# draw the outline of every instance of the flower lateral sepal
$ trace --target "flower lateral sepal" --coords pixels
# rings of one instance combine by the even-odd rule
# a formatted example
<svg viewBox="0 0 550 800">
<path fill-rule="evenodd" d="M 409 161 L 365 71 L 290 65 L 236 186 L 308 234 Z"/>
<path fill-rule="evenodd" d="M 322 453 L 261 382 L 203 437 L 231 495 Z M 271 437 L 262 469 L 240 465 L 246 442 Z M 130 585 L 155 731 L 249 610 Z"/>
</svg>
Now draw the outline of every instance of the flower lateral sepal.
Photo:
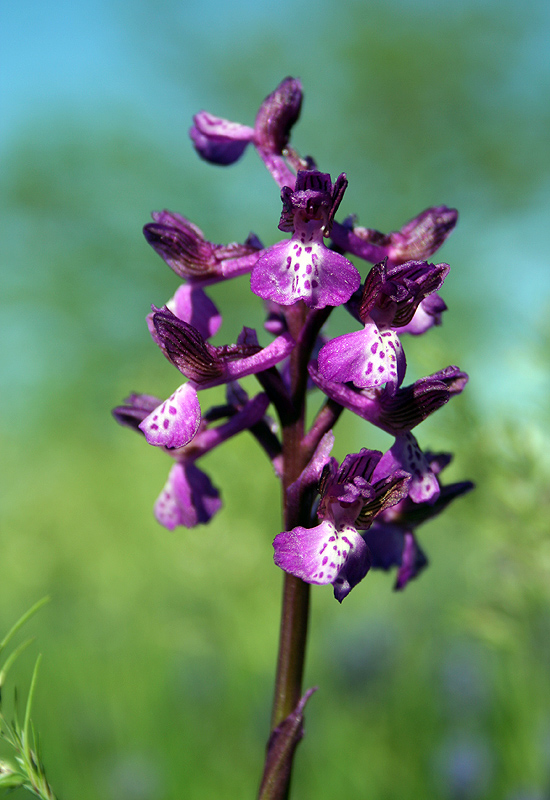
<svg viewBox="0 0 550 800">
<path fill-rule="evenodd" d="M 203 389 L 226 383 L 268 369 L 286 358 L 294 348 L 295 342 L 288 332 L 283 333 L 264 348 L 260 347 L 255 330 L 244 326 L 236 344 L 217 346 L 210 345 L 193 326 L 177 318 L 167 307 L 160 309 L 154 309 L 152 318 L 156 334 L 155 339 L 168 358 L 180 372 L 194 382 L 198 388 Z"/>
<path fill-rule="evenodd" d="M 411 260 L 423 260 L 428 258 L 442 245 L 453 230 L 458 219 L 458 211 L 443 205 L 428 208 L 408 222 L 398 231 L 384 234 L 377 230 L 356 225 L 353 217 L 346 219 L 343 223 L 334 225 L 331 236 L 334 243 L 343 250 L 374 264 L 387 258 L 391 266 Z"/>
<path fill-rule="evenodd" d="M 178 276 L 193 283 L 207 285 L 250 272 L 262 248 L 261 242 L 252 233 L 243 244 L 235 242 L 225 245 L 215 244 L 207 240 L 200 228 L 181 215 L 164 210 L 152 214 L 154 222 L 144 226 L 143 233 L 148 243 Z"/>
<path fill-rule="evenodd" d="M 276 88 L 271 94 L 267 96 L 261 105 L 256 117 L 254 129 L 254 139 L 257 147 L 273 155 L 282 155 L 289 142 L 291 129 L 299 118 L 302 102 L 302 90 L 300 81 L 287 76 Z"/>
</svg>

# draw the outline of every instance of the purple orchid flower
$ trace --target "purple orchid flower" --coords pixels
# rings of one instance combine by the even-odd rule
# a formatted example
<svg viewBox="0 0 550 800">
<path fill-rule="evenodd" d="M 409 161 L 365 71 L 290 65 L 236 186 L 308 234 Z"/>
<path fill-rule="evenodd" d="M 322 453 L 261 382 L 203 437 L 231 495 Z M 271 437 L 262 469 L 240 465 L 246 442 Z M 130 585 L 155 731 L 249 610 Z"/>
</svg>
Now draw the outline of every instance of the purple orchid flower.
<svg viewBox="0 0 550 800">
<path fill-rule="evenodd" d="M 195 327 L 177 317 L 166 307 L 159 309 L 153 307 L 152 319 L 155 330 L 155 339 L 160 345 L 169 360 L 200 389 L 206 389 L 266 370 L 286 358 L 294 348 L 295 343 L 289 332 L 284 332 L 263 349 L 260 345 L 256 333 L 253 329 L 244 327 L 235 344 L 216 347 L 208 343 Z"/>
<path fill-rule="evenodd" d="M 437 516 L 456 498 L 472 490 L 474 486 L 472 482 L 466 481 L 442 486 L 436 501 L 432 503 L 424 502 L 416 503 L 408 496 L 392 507 L 384 510 L 374 521 L 370 529 L 362 534 L 370 552 L 372 568 L 388 570 L 394 566 L 398 567 L 395 585 L 395 590 L 401 590 L 427 566 L 428 561 L 415 536 L 415 530 L 420 524 Z M 426 453 L 426 459 L 433 474 L 438 475 L 451 459 L 449 454 L 434 454 Z"/>
<path fill-rule="evenodd" d="M 462 392 L 468 380 L 467 374 L 455 366 L 450 366 L 418 381 L 411 385 L 399 388 L 394 392 L 387 387 L 372 389 L 360 389 L 335 381 L 327 380 L 312 361 L 308 368 L 311 379 L 326 395 L 339 404 L 381 429 L 395 436 L 409 432 L 435 411 L 447 403 L 451 397 Z"/>
<path fill-rule="evenodd" d="M 335 459 L 327 457 L 333 440 L 330 432 L 322 440 L 311 463 L 294 488 L 290 487 L 289 494 L 303 492 L 321 471 L 318 490 L 320 495 L 317 516 L 320 522 L 317 526 L 309 528 L 298 526 L 289 531 L 282 531 L 274 539 L 275 563 L 284 570 L 306 582 L 320 585 L 333 584 L 335 597 L 341 602 L 351 589 L 364 578 L 370 567 L 370 555 L 359 529 L 368 529 L 376 515 L 405 497 L 411 476 L 400 470 L 378 481 L 372 480 L 375 469 L 382 456 L 381 452 L 362 449 L 359 454 L 347 455 L 340 467 Z"/>
<path fill-rule="evenodd" d="M 251 290 L 262 298 L 287 306 L 302 300 L 309 308 L 320 309 L 329 306 L 336 306 L 346 302 L 359 287 L 361 280 L 358 271 L 345 257 L 327 248 L 322 238 L 330 229 L 334 216 L 347 185 L 345 175 L 341 174 L 333 186 L 329 175 L 315 171 L 302 170 L 297 174 L 295 191 L 285 186 L 281 193 L 283 208 L 279 225 L 280 230 L 292 232 L 292 239 L 279 242 L 266 250 L 258 259 L 251 272 Z"/>
<path fill-rule="evenodd" d="M 360 388 L 374 388 L 385 384 L 392 393 L 400 386 L 405 375 L 406 361 L 401 343 L 395 330 L 410 324 L 420 303 L 441 286 L 449 270 L 448 264 L 433 265 L 426 262 L 409 262 L 388 268 L 387 259 L 372 268 L 365 282 L 360 302 L 354 310 L 364 326 L 363 330 L 337 337 L 326 344 L 319 353 L 319 370 L 327 380 L 352 383 Z"/>
<path fill-rule="evenodd" d="M 224 166 L 231 164 L 239 159 L 248 145 L 254 139 L 254 129 L 213 115 L 205 111 L 201 111 L 193 117 L 194 124 L 189 132 L 190 137 L 199 156 L 208 162 Z"/>
<path fill-rule="evenodd" d="M 272 93 L 267 96 L 259 108 L 253 128 L 223 119 L 203 111 L 193 118 L 194 124 L 188 133 L 200 157 L 211 163 L 224 166 L 234 163 L 240 158 L 249 144 L 254 144 L 258 153 L 280 187 L 294 185 L 295 176 L 286 163 L 285 157 L 291 161 L 296 168 L 305 168 L 309 162 L 304 162 L 288 148 L 291 129 L 299 117 L 302 101 L 302 92 L 300 80 L 288 77 L 281 82 Z"/>
<path fill-rule="evenodd" d="M 190 381 L 181 385 L 166 401 L 162 402 L 141 422 L 140 427 L 149 443 L 156 446 L 178 448 L 187 445 L 197 433 L 201 418 L 201 411 L 196 391 L 228 383 L 270 368 L 287 357 L 296 344 L 289 333 L 284 333 L 263 349 L 259 344 L 255 331 L 244 327 L 236 344 L 218 347 L 209 344 L 195 327 L 175 315 L 166 307 L 159 309 L 153 307 L 152 322 L 154 339 L 165 355 Z"/>
<path fill-rule="evenodd" d="M 468 380 L 467 374 L 452 366 L 420 380 L 409 386 L 400 388 L 394 392 L 387 385 L 381 389 L 358 390 L 350 386 L 326 380 L 312 362 L 308 369 L 313 382 L 330 398 L 395 437 L 395 443 L 382 457 L 375 471 L 376 479 L 389 474 L 398 469 L 406 470 L 411 476 L 409 495 L 411 501 L 417 503 L 436 503 L 440 490 L 437 478 L 411 431 L 415 427 L 454 396 L 461 393 Z"/>
<path fill-rule="evenodd" d="M 225 414 L 232 414 L 226 422 L 212 427 L 208 417 L 199 422 L 192 442 L 172 449 L 170 445 L 161 445 L 176 462 L 171 468 L 168 479 L 155 505 L 154 512 L 157 519 L 162 525 L 170 530 L 179 525 L 190 528 L 208 522 L 221 507 L 221 501 L 218 490 L 213 486 L 208 476 L 194 464 L 199 458 L 241 431 L 260 425 L 269 404 L 266 394 L 260 394 L 251 400 L 236 406 L 230 404 Z M 114 409 L 112 414 L 119 423 L 144 434 L 149 442 L 148 430 L 142 424 L 154 414 L 160 403 L 159 399 L 148 395 L 133 394 L 125 400 L 125 404 Z"/>
</svg>

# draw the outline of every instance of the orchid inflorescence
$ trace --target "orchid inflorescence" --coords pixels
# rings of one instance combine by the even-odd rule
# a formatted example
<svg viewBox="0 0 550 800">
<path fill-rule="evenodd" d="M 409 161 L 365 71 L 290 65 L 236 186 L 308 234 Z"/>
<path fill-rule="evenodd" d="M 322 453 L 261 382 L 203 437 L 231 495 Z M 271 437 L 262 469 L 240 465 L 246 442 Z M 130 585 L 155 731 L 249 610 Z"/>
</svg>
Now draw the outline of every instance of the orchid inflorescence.
<svg viewBox="0 0 550 800">
<path fill-rule="evenodd" d="M 318 169 L 312 158 L 302 158 L 289 144 L 291 130 L 300 113 L 302 94 L 300 81 L 288 77 L 262 102 L 253 128 L 199 112 L 189 133 L 200 158 L 217 165 L 232 165 L 252 144 L 280 188 L 282 204 L 279 230 L 291 236 L 266 247 L 253 234 L 242 244 L 217 245 L 206 240 L 201 230 L 186 218 L 166 210 L 154 213 L 143 231 L 148 242 L 184 282 L 164 308 L 154 307 L 147 320 L 152 339 L 187 380 L 166 400 L 135 393 L 113 411 L 117 421 L 142 433 L 149 444 L 164 449 L 175 462 L 154 509 L 157 520 L 168 529 L 207 523 L 222 507 L 219 492 L 197 464 L 200 457 L 245 429 L 251 432 L 268 456 L 282 485 L 285 529 L 274 539 L 275 563 L 286 572 L 309 584 L 331 584 L 339 602 L 374 568 L 397 568 L 396 588 L 401 589 L 428 563 L 416 540 L 415 527 L 439 513 L 453 499 L 473 488 L 469 481 L 442 486 L 439 477 L 451 456 L 423 452 L 411 430 L 464 389 L 468 376 L 453 365 L 405 386 L 406 363 L 402 335 L 419 336 L 440 323 L 446 306 L 438 293 L 450 268 L 427 260 L 444 242 L 456 224 L 458 212 L 443 205 L 427 209 L 396 232 L 386 234 L 359 226 L 353 216 L 338 222 L 335 217 L 348 183 L 345 173 L 333 180 Z M 250 273 L 250 289 L 264 301 L 270 343 L 262 347 L 255 330 L 244 327 L 235 344 L 216 346 L 210 342 L 223 320 L 204 287 Z M 344 408 L 391 435 L 395 441 L 386 453 L 364 448 L 346 456 L 340 466 L 330 454 L 334 441 L 333 428 Z M 333 308 L 344 306 L 351 318 L 352 331 L 327 341 L 322 328 Z M 198 401 L 201 390 L 225 384 L 226 403 L 204 411 Z M 325 398 L 310 428 L 305 427 L 306 395 L 317 386 Z M 238 381 L 253 374 L 263 390 L 251 399 Z M 374 265 L 363 276 L 346 255 Z M 267 414 L 271 405 L 279 420 L 276 426 Z"/>
</svg>

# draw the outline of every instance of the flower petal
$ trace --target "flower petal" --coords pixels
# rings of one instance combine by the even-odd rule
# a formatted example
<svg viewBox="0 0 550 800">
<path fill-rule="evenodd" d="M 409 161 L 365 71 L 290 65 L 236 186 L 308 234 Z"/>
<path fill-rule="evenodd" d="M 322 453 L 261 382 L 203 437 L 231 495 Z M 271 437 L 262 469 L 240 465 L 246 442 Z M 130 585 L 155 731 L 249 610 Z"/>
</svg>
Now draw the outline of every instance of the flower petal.
<svg viewBox="0 0 550 800">
<path fill-rule="evenodd" d="M 201 418 L 201 412 L 196 390 L 190 382 L 181 386 L 165 401 L 155 409 L 140 423 L 139 427 L 143 432 L 148 443 L 155 446 L 163 446 L 172 449 L 182 447 L 192 440 L 198 430 Z"/>
<path fill-rule="evenodd" d="M 194 326 L 206 340 L 217 333 L 222 323 L 222 316 L 212 301 L 201 288 L 195 287 L 191 284 L 183 284 L 176 291 L 173 297 L 166 305 L 178 318 Z"/>
<path fill-rule="evenodd" d="M 414 503 L 435 503 L 440 493 L 440 487 L 436 476 L 431 468 L 427 458 L 421 450 L 413 434 L 409 432 L 397 437 L 393 446 L 384 454 L 377 467 L 373 476 L 375 480 L 382 478 L 401 468 L 410 474 L 412 478 L 409 485 L 408 496 Z"/>
<path fill-rule="evenodd" d="M 167 481 L 155 505 L 154 512 L 157 521 L 171 531 L 179 525 L 191 528 L 199 524 L 206 524 L 222 506 L 218 490 L 213 486 L 208 476 L 193 464 L 185 463 L 175 463 L 172 468 Z"/>
<path fill-rule="evenodd" d="M 350 381 L 360 388 L 371 388 L 387 384 L 396 388 L 403 381 L 406 365 L 403 349 L 396 333 L 391 330 L 380 331 L 372 321 L 365 325 L 364 329 L 335 338 L 324 345 L 319 354 L 318 365 L 323 377 L 330 381 L 345 383 Z"/>
<path fill-rule="evenodd" d="M 254 130 L 249 127 L 215 116 L 203 110 L 193 117 L 194 124 L 188 132 L 199 156 L 208 162 L 220 165 L 230 165 L 239 159 L 247 146 L 254 139 Z"/>
<path fill-rule="evenodd" d="M 302 299 L 309 308 L 318 309 L 328 306 L 337 306 L 346 302 L 359 287 L 361 279 L 357 270 L 345 257 L 328 249 L 322 242 L 314 239 L 302 242 L 299 238 L 294 237 L 289 240 L 278 243 L 267 249 L 254 266 L 251 276 L 251 288 L 253 292 L 264 299 L 270 299 L 282 305 L 291 305 Z"/>
<path fill-rule="evenodd" d="M 330 521 L 326 520 L 313 528 L 296 527 L 290 531 L 285 531 L 277 535 L 274 541 L 275 563 L 285 571 L 300 578 L 305 582 L 320 585 L 331 583 L 337 578 L 340 571 L 354 549 L 359 551 L 358 558 L 367 557 L 367 550 L 360 534 L 352 526 L 344 526 L 338 531 Z"/>
</svg>

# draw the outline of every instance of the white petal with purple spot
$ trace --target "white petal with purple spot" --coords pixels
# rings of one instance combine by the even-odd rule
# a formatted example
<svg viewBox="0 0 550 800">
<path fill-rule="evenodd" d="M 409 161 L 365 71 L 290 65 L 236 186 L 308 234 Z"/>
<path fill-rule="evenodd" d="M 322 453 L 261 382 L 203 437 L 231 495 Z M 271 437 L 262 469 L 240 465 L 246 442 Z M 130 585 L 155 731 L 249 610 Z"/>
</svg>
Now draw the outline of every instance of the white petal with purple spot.
<svg viewBox="0 0 550 800">
<path fill-rule="evenodd" d="M 201 412 L 196 390 L 190 382 L 179 387 L 170 398 L 162 403 L 147 416 L 139 425 L 148 443 L 155 446 L 163 446 L 169 448 L 180 448 L 192 440 L 198 430 L 201 418 Z"/>
<path fill-rule="evenodd" d="M 281 533 L 274 539 L 275 563 L 284 570 L 309 583 L 323 585 L 331 583 L 335 580 L 350 554 L 355 548 L 360 546 L 361 535 L 352 526 L 343 526 L 338 531 L 331 521 L 325 520 L 314 528 L 309 529 L 298 527 Z"/>
<path fill-rule="evenodd" d="M 370 322 L 365 325 L 364 329 L 335 338 L 323 346 L 319 354 L 318 363 L 319 369 L 324 379 L 344 383 L 350 381 L 360 388 L 374 388 L 388 383 L 396 387 L 402 382 L 405 371 L 405 360 L 402 346 L 396 333 L 390 329 L 380 331 L 374 322 Z"/>
</svg>

